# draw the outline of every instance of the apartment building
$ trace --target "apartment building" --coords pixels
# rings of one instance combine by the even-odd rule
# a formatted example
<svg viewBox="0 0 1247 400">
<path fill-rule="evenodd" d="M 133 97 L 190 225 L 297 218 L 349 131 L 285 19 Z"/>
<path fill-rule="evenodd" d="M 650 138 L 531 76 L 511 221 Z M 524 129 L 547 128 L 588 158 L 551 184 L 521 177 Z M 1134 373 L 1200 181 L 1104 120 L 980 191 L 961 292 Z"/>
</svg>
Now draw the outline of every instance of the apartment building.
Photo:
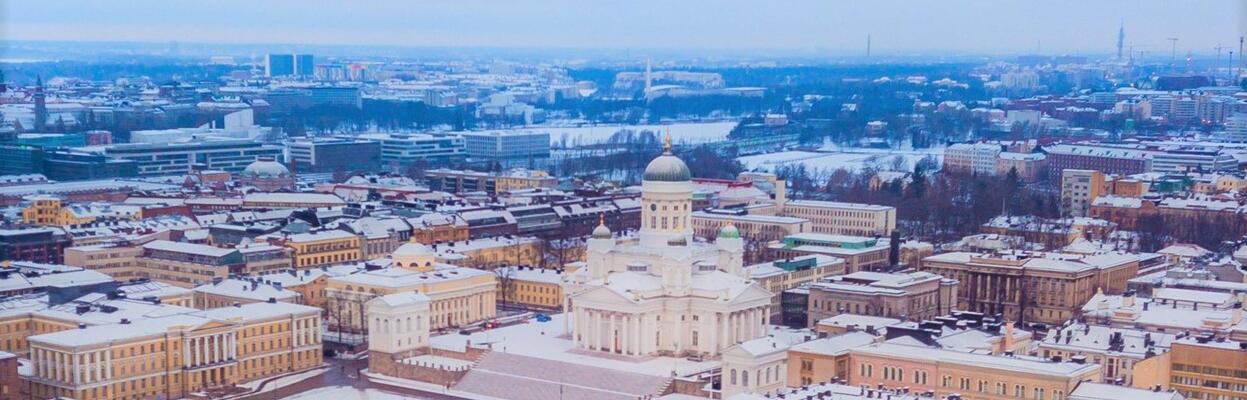
<svg viewBox="0 0 1247 400">
<path fill-rule="evenodd" d="M 1169 359 L 1166 355 L 1176 337 L 1169 333 L 1155 333 L 1126 328 L 1117 328 L 1079 323 L 1053 328 L 1037 345 L 1037 355 L 1048 359 L 1071 360 L 1078 357 L 1103 367 L 1102 382 L 1150 389 L 1157 385 L 1168 386 L 1167 376 Z"/>
<path fill-rule="evenodd" d="M 1101 172 L 1096 170 L 1066 169 L 1061 173 L 1061 208 L 1063 216 L 1084 217 L 1089 215 L 1089 210 L 1095 199 L 1106 194 L 1105 175 Z"/>
<path fill-rule="evenodd" d="M 553 189 L 558 183 L 557 178 L 551 176 L 545 171 L 516 168 L 497 173 L 472 171 L 468 170 L 436 169 L 425 171 L 425 183 L 430 189 L 455 193 L 474 192 L 479 191 L 494 195 L 500 194 L 515 190 L 532 189 Z"/>
<path fill-rule="evenodd" d="M 293 264 L 295 268 L 301 269 L 359 262 L 363 259 L 362 246 L 362 241 L 360 237 L 352 233 L 340 230 L 328 230 L 319 232 L 295 234 L 277 242 L 293 250 Z"/>
</svg>

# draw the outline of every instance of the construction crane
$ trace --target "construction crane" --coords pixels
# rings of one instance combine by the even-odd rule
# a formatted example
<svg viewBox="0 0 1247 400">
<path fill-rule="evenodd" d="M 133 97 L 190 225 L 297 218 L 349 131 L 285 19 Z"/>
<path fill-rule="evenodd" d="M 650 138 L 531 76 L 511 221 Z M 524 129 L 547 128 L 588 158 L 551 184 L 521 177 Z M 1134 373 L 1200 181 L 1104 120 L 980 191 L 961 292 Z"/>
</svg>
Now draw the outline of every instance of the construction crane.
<svg viewBox="0 0 1247 400">
<path fill-rule="evenodd" d="M 1216 60 L 1214 63 L 1213 72 L 1214 80 L 1216 75 L 1216 69 L 1219 68 L 1220 62 L 1220 58 L 1222 50 L 1227 50 L 1233 49 L 1227 46 L 1222 46 L 1221 44 L 1217 44 L 1214 48 L 1216 52 Z M 1231 68 L 1233 64 L 1233 54 L 1232 50 L 1230 52 Z M 1232 68 L 1226 72 L 1231 74 Z"/>
<path fill-rule="evenodd" d="M 1179 38 L 1173 37 L 1165 39 L 1171 41 L 1171 69 L 1176 69 L 1176 44 Z"/>
</svg>

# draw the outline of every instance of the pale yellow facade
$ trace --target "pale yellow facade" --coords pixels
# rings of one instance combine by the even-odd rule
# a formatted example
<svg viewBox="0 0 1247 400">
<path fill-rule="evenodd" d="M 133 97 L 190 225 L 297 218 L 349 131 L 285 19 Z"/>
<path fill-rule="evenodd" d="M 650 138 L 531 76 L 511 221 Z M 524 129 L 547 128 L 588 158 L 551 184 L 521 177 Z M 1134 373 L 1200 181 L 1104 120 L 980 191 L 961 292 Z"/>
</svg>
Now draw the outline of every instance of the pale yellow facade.
<svg viewBox="0 0 1247 400">
<path fill-rule="evenodd" d="M 31 338 L 30 355 L 32 362 L 31 393 L 35 398 L 68 397 L 80 400 L 178 398 L 213 387 L 224 386 L 321 366 L 320 311 L 305 306 L 301 311 L 253 320 L 213 320 L 199 325 L 172 325 L 162 332 L 151 333 L 147 330 L 138 330 L 131 336 L 123 334 L 113 340 L 89 340 L 80 345 L 70 345 L 61 340 L 65 333 Z M 82 334 L 91 334 L 100 330 L 126 329 L 122 324 L 84 328 Z"/>
</svg>

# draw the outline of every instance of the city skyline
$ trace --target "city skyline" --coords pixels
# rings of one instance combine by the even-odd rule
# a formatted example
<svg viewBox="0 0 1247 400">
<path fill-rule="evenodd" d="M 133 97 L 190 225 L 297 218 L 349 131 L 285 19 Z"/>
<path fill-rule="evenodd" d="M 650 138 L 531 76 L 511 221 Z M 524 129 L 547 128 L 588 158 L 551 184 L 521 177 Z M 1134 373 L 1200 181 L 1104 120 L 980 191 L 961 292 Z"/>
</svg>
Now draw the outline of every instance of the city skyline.
<svg viewBox="0 0 1247 400">
<path fill-rule="evenodd" d="M 81 2 L 16 0 L 0 9 L 6 23 L 0 34 L 14 41 L 50 41 L 321 45 L 362 45 L 416 47 L 523 48 L 632 50 L 765 51 L 804 54 L 864 54 L 868 34 L 874 55 L 1016 54 L 1029 53 L 1114 54 L 1119 24 L 1125 24 L 1125 46 L 1154 55 L 1174 51 L 1169 38 L 1177 38 L 1177 54 L 1213 54 L 1217 45 L 1231 46 L 1242 33 L 1243 8 L 1236 2 L 1219 2 L 1209 7 L 1188 7 L 1174 2 L 1152 1 L 1063 2 L 1038 10 L 1021 1 L 991 2 L 960 1 L 926 4 L 893 1 L 839 4 L 806 2 L 780 8 L 747 1 L 713 2 L 696 1 L 642 6 L 582 6 L 561 0 L 529 4 L 482 2 L 426 2 L 414 8 L 403 3 L 377 1 L 364 3 L 324 1 L 292 11 L 287 3 L 215 2 L 209 5 L 186 2 Z"/>
</svg>

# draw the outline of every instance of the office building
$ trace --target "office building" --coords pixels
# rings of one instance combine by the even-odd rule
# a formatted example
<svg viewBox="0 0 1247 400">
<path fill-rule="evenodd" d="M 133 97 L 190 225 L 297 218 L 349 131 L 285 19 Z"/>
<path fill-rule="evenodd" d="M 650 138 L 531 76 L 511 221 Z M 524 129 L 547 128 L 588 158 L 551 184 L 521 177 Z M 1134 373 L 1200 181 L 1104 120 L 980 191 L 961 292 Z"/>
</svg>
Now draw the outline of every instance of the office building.
<svg viewBox="0 0 1247 400">
<path fill-rule="evenodd" d="M 16 260 L 55 264 L 62 264 L 64 249 L 70 246 L 72 239 L 62 228 L 26 228 L 24 229 L 0 229 L 0 260 Z"/>
<path fill-rule="evenodd" d="M 501 164 L 504 168 L 528 166 L 532 163 L 542 163 L 550 157 L 550 136 L 548 132 L 523 131 L 484 131 L 480 132 L 462 132 L 458 134 L 465 139 L 465 147 L 467 156 L 474 162 L 492 164 L 496 163 Z"/>
<path fill-rule="evenodd" d="M 896 229 L 896 208 L 889 206 L 810 200 L 790 200 L 780 205 L 780 215 L 791 217 L 803 218 L 810 221 L 809 232 L 826 234 L 858 236 L 885 236 L 890 234 L 892 230 Z"/>
<path fill-rule="evenodd" d="M 782 258 L 791 258 L 809 255 L 822 255 L 836 257 L 845 260 L 845 271 L 849 273 L 861 271 L 885 271 L 891 266 L 890 253 L 891 239 L 814 233 L 803 233 L 786 236 L 783 240 L 768 244 L 767 249 L 773 257 Z"/>
<path fill-rule="evenodd" d="M 302 173 L 353 172 L 375 172 L 381 170 L 381 143 L 373 140 L 335 137 L 331 138 L 302 138 L 291 141 L 286 144 L 287 151 L 289 158 L 288 162 L 294 170 Z"/>
<path fill-rule="evenodd" d="M 267 54 L 265 58 L 265 76 L 271 77 L 286 76 L 313 76 L 315 65 L 314 56 L 307 54 Z"/>
<path fill-rule="evenodd" d="M 456 136 L 420 134 L 363 134 L 358 137 L 381 142 L 381 162 L 383 168 L 392 171 L 403 171 L 413 166 L 431 166 L 444 165 L 453 161 L 462 160 L 466 155 L 464 138 Z"/>
<path fill-rule="evenodd" d="M 107 157 L 132 160 L 138 164 L 138 176 L 184 175 L 189 173 L 198 165 L 207 170 L 219 170 L 235 173 L 241 172 L 249 165 L 263 158 L 282 159 L 283 147 L 263 144 L 249 140 L 213 140 L 187 143 L 138 143 L 113 145 L 106 148 L 103 152 Z"/>
</svg>

